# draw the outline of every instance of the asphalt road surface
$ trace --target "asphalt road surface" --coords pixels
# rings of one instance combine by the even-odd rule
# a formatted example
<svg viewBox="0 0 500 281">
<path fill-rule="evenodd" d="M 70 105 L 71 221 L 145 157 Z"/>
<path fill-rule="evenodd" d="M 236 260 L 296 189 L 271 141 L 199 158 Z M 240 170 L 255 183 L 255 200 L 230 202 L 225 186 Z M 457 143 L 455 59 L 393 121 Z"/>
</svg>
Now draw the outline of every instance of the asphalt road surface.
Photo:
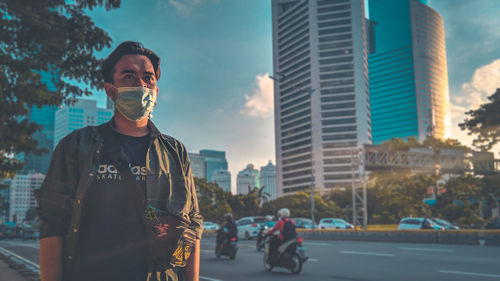
<svg viewBox="0 0 500 281">
<path fill-rule="evenodd" d="M 214 252 L 215 242 L 213 238 L 202 239 L 200 280 L 213 281 L 241 281 L 305 280 L 310 281 L 323 280 L 342 281 L 413 280 L 417 281 L 438 280 L 469 281 L 474 280 L 500 280 L 500 247 L 491 246 L 487 247 L 463 245 L 417 244 L 343 241 L 305 241 L 306 253 L 309 259 L 304 265 L 302 273 L 294 276 L 284 269 L 275 268 L 270 272 L 265 271 L 263 265 L 263 253 L 255 251 L 255 241 L 240 241 L 238 253 L 235 260 L 224 259 L 220 260 L 216 259 Z M 4 248 L 38 264 L 38 241 L 0 240 L 0 247 Z"/>
</svg>

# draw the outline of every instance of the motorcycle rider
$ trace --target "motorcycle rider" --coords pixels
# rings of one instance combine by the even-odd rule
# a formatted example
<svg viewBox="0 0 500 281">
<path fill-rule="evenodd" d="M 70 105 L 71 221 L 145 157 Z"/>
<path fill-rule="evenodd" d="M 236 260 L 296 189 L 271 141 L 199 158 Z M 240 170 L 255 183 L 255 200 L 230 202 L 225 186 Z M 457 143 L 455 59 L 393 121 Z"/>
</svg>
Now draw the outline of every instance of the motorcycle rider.
<svg viewBox="0 0 500 281">
<path fill-rule="evenodd" d="M 273 217 L 272 215 L 268 215 L 265 217 L 266 223 L 265 221 L 265 226 L 267 226 L 269 228 L 273 228 L 275 224 L 274 220 L 273 222 Z"/>
<path fill-rule="evenodd" d="M 294 221 L 290 219 L 290 212 L 288 208 L 283 208 L 278 211 L 278 215 L 280 219 L 274 226 L 272 229 L 267 232 L 267 235 L 271 235 L 275 232 L 279 230 L 279 237 L 273 237 L 270 242 L 269 255 L 271 259 L 279 258 L 278 253 L 278 247 L 287 241 L 296 237 L 295 225 Z M 291 224 L 291 227 L 284 227 Z"/>
<path fill-rule="evenodd" d="M 227 241 L 231 241 L 231 239 L 235 236 L 237 240 L 237 227 L 234 220 L 232 213 L 226 213 L 224 216 L 225 221 L 223 225 L 220 228 L 217 233 L 216 249 L 220 248 L 219 247 L 224 245 Z"/>
</svg>

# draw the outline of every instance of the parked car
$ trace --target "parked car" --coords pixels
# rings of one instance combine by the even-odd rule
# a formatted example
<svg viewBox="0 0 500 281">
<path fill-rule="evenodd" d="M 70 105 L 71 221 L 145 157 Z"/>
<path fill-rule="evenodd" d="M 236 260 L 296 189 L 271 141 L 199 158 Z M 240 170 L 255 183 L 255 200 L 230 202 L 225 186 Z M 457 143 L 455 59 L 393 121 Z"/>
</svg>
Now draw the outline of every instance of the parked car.
<svg viewBox="0 0 500 281">
<path fill-rule="evenodd" d="M 215 231 L 219 229 L 220 227 L 220 225 L 216 223 L 208 221 L 204 221 L 203 224 L 203 229 L 206 230 L 215 230 Z"/>
<path fill-rule="evenodd" d="M 353 229 L 353 225 L 340 218 L 324 218 L 319 221 L 319 229 Z"/>
<path fill-rule="evenodd" d="M 402 218 L 398 226 L 398 230 L 413 230 L 428 229 L 441 230 L 445 230 L 445 227 L 438 224 L 431 219 L 427 218 L 412 217 L 408 217 L 406 218 Z"/>
<path fill-rule="evenodd" d="M 238 233 L 237 235 L 239 239 L 245 239 L 249 240 L 256 237 L 258 235 L 261 225 L 263 225 L 266 221 L 264 216 L 253 216 L 249 217 L 244 217 L 236 221 L 236 224 L 238 229 Z"/>
<path fill-rule="evenodd" d="M 500 229 L 500 217 L 497 218 L 492 220 L 485 225 L 484 228 L 489 229 Z"/>
<path fill-rule="evenodd" d="M 311 229 L 313 224 L 311 219 L 305 218 L 292 218 L 296 226 L 296 228 L 309 229 Z M 316 224 L 315 223 L 315 228 L 319 227 Z"/>
<path fill-rule="evenodd" d="M 452 223 L 448 221 L 438 218 L 432 218 L 433 221 L 439 225 L 443 226 L 447 230 L 459 230 L 459 226 L 455 225 Z"/>
</svg>

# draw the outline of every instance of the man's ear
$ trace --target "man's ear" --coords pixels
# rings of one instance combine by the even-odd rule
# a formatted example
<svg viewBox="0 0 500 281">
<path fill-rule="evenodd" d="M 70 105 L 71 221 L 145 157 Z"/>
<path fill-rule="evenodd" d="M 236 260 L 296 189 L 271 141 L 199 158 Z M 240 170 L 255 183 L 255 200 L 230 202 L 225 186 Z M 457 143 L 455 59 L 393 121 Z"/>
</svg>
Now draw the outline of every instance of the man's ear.
<svg viewBox="0 0 500 281">
<path fill-rule="evenodd" d="M 115 101 L 118 93 L 116 88 L 112 83 L 106 82 L 104 84 L 104 88 L 107 96 L 111 98 L 114 102 Z"/>
</svg>

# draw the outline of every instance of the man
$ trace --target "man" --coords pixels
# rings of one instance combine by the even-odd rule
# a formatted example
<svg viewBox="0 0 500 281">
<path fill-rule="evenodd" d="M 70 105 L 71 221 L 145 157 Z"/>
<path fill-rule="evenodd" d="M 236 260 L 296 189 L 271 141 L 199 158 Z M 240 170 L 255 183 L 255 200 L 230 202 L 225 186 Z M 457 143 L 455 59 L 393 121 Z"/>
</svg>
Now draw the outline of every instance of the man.
<svg viewBox="0 0 500 281">
<path fill-rule="evenodd" d="M 237 227 L 234 221 L 234 219 L 232 213 L 226 213 L 224 216 L 225 221 L 223 225 L 220 228 L 217 233 L 216 245 L 216 249 L 217 249 L 222 245 L 223 245 L 225 239 L 230 239 L 234 237 L 238 238 L 237 237 Z"/>
<path fill-rule="evenodd" d="M 102 70 L 105 92 L 115 103 L 114 117 L 108 123 L 95 127 L 87 127 L 73 132 L 62 140 L 54 151 L 49 170 L 40 190 L 36 194 L 39 205 L 38 212 L 41 220 L 40 235 L 40 265 L 42 281 L 149 281 L 156 280 L 179 281 L 199 281 L 199 241 L 202 231 L 202 218 L 200 214 L 190 164 L 185 147 L 174 138 L 161 134 L 149 118 L 157 99 L 158 92 L 157 81 L 160 77 L 160 58 L 152 51 L 143 47 L 141 43 L 128 41 L 119 45 L 103 63 Z"/>
<path fill-rule="evenodd" d="M 279 221 L 275 224 L 273 228 L 267 232 L 267 235 L 272 235 L 274 232 L 279 231 L 279 237 L 271 239 L 270 244 L 270 258 L 273 259 L 278 258 L 277 254 L 277 250 L 280 245 L 289 240 L 296 237 L 296 230 L 294 221 L 289 218 L 291 212 L 286 208 L 281 208 L 278 212 Z"/>
</svg>

